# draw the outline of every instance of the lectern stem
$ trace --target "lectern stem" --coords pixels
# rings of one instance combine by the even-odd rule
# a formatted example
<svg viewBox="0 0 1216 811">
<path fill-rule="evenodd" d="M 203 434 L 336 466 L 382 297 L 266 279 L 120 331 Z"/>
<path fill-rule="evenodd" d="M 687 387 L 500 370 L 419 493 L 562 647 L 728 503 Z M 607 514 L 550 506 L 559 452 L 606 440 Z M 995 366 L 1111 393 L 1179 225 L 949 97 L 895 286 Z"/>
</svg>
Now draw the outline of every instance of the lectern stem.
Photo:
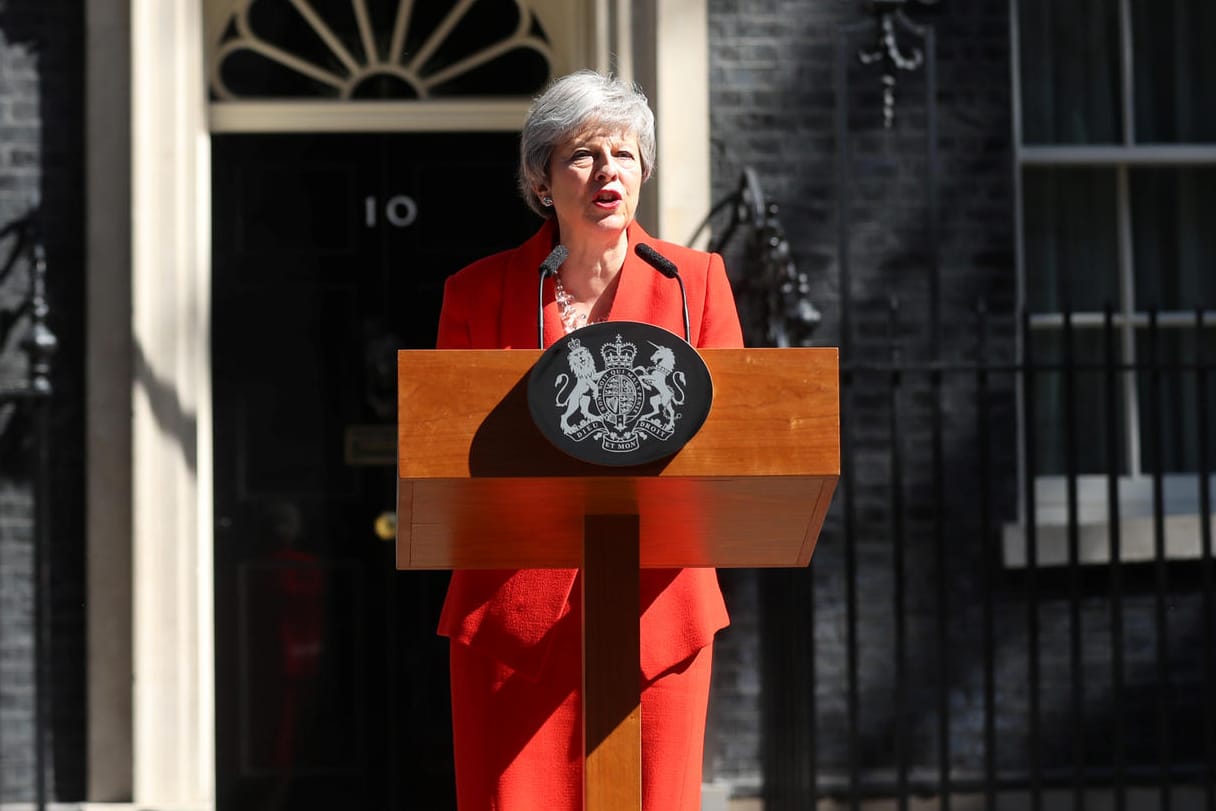
<svg viewBox="0 0 1216 811">
<path fill-rule="evenodd" d="M 639 517 L 635 515 L 587 515 L 584 522 L 583 578 L 583 635 L 584 811 L 641 811 L 639 572 Z"/>
</svg>

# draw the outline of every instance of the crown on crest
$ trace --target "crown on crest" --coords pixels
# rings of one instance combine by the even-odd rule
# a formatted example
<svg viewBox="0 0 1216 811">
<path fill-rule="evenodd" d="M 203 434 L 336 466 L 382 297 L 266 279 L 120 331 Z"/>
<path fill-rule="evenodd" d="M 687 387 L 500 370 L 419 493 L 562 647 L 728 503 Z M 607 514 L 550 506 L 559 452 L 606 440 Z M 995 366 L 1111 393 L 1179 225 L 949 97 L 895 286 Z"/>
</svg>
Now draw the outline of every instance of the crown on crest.
<svg viewBox="0 0 1216 811">
<path fill-rule="evenodd" d="M 602 345 L 600 350 L 607 367 L 631 367 L 637 352 L 637 348 L 635 344 L 623 340 L 622 336 L 618 334 L 613 342 Z"/>
</svg>

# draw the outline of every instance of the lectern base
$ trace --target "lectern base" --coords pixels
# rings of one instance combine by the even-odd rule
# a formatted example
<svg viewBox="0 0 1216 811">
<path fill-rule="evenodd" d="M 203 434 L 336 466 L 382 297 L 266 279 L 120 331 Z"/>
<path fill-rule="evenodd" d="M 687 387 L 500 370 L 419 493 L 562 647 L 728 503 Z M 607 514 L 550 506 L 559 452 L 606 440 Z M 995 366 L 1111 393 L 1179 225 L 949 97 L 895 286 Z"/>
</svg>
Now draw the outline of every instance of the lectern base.
<svg viewBox="0 0 1216 811">
<path fill-rule="evenodd" d="M 587 515 L 584 522 L 583 597 L 584 811 L 641 811 L 640 680 L 639 576 L 640 524 L 638 515 Z"/>
</svg>

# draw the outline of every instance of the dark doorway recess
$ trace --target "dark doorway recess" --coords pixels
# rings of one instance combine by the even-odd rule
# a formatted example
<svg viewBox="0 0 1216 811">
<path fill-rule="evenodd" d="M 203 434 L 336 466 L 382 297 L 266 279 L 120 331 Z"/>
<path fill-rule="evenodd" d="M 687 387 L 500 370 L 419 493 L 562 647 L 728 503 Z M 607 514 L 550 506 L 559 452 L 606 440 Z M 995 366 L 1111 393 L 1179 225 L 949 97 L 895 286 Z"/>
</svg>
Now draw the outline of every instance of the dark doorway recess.
<svg viewBox="0 0 1216 811">
<path fill-rule="evenodd" d="M 220 811 L 332 808 L 453 809 L 446 641 L 434 635 L 447 573 L 397 573 L 392 543 L 377 536 L 376 521 L 394 509 L 395 350 L 433 346 L 444 279 L 469 261 L 520 242 L 540 224 L 515 195 L 516 134 L 232 135 L 213 139 L 213 318 L 217 792 Z"/>
</svg>

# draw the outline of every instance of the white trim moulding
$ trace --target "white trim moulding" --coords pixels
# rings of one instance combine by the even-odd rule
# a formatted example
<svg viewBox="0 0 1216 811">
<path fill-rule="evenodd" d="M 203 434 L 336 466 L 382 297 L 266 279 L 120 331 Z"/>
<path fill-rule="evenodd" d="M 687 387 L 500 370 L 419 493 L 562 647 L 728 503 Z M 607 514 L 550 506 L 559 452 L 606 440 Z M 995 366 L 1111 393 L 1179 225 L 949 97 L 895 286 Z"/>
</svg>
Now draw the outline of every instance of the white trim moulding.
<svg viewBox="0 0 1216 811">
<path fill-rule="evenodd" d="M 1105 145 L 1023 145 L 1018 148 L 1017 163 L 1022 166 L 1175 166 L 1216 165 L 1216 145 L 1175 144 L 1142 144 L 1133 146 Z"/>
<path fill-rule="evenodd" d="M 519 131 L 531 102 L 527 99 L 472 99 L 460 100 L 393 102 L 368 101 L 364 102 L 313 101 L 211 102 L 208 106 L 209 130 L 214 133 L 325 132 L 402 132 Z"/>
</svg>

